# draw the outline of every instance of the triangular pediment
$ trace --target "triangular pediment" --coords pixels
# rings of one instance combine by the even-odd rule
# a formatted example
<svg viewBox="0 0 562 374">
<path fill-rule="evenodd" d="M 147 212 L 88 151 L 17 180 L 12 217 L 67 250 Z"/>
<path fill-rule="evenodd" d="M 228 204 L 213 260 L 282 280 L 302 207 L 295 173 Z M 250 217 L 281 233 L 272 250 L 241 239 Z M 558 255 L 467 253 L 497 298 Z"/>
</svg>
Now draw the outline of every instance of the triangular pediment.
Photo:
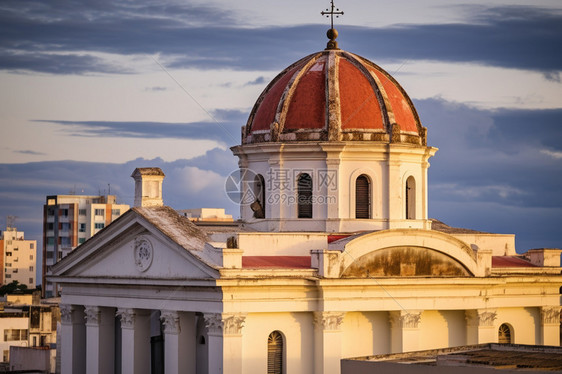
<svg viewBox="0 0 562 374">
<path fill-rule="evenodd" d="M 215 265 L 203 260 L 206 247 L 204 235 L 191 223 L 184 220 L 171 209 L 159 211 L 159 222 L 146 218 L 146 212 L 131 210 L 79 247 L 60 262 L 53 266 L 51 273 L 55 278 L 92 279 L 132 279 L 169 280 L 206 279 L 218 277 L 218 272 Z"/>
</svg>

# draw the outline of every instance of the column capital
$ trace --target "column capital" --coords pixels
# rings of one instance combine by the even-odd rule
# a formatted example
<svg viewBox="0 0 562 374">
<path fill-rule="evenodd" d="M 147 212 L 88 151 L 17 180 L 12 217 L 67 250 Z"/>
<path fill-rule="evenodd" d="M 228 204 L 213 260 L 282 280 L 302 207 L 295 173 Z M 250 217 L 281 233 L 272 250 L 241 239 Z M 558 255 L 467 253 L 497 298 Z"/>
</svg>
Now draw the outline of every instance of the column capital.
<svg viewBox="0 0 562 374">
<path fill-rule="evenodd" d="M 494 327 L 494 322 L 497 317 L 497 312 L 494 310 L 465 310 L 465 314 L 468 325 L 482 327 Z"/>
<path fill-rule="evenodd" d="M 101 322 L 101 310 L 99 306 L 85 306 L 84 312 L 85 312 L 84 318 L 87 326 L 99 326 Z"/>
<path fill-rule="evenodd" d="M 203 314 L 204 322 L 205 326 L 209 334 L 222 334 L 224 323 L 222 319 L 222 315 L 219 313 L 205 313 Z"/>
<path fill-rule="evenodd" d="M 340 330 L 343 319 L 345 315 L 345 312 L 314 312 L 314 321 L 315 325 L 324 330 L 336 331 Z"/>
<path fill-rule="evenodd" d="M 169 334 L 173 334 L 178 335 L 181 331 L 179 315 L 177 311 L 162 310 L 161 313 L 160 319 L 162 323 L 163 327 L 164 333 Z"/>
<path fill-rule="evenodd" d="M 59 305 L 61 317 L 61 323 L 64 324 L 71 324 L 72 322 L 72 313 L 75 309 L 73 305 L 65 304 L 61 304 Z"/>
<path fill-rule="evenodd" d="M 559 325 L 560 323 L 560 306 L 545 306 L 541 307 L 541 323 L 544 325 L 552 324 Z"/>
<path fill-rule="evenodd" d="M 123 308 L 119 308 L 116 313 L 116 316 L 120 318 L 121 324 L 121 328 L 126 328 L 130 329 L 134 328 L 135 318 L 135 313 L 133 309 Z"/>
<path fill-rule="evenodd" d="M 421 317 L 422 311 L 406 311 L 402 310 L 400 311 L 393 311 L 389 312 L 389 317 L 390 323 L 392 327 L 398 327 L 402 328 L 415 329 L 419 328 L 419 324 L 421 321 Z"/>
<path fill-rule="evenodd" d="M 207 329 L 208 333 L 214 334 L 235 335 L 240 335 L 246 319 L 246 314 L 242 313 L 227 313 L 223 314 L 219 313 L 204 313 L 203 317 L 204 317 L 205 326 Z"/>
<path fill-rule="evenodd" d="M 240 335 L 246 319 L 246 314 L 238 313 L 234 314 L 223 314 L 222 319 L 224 330 L 224 335 Z"/>
<path fill-rule="evenodd" d="M 82 314 L 82 306 L 77 305 L 63 304 L 59 305 L 61 316 L 61 324 L 69 325 L 74 324 L 84 324 L 84 318 Z"/>
</svg>

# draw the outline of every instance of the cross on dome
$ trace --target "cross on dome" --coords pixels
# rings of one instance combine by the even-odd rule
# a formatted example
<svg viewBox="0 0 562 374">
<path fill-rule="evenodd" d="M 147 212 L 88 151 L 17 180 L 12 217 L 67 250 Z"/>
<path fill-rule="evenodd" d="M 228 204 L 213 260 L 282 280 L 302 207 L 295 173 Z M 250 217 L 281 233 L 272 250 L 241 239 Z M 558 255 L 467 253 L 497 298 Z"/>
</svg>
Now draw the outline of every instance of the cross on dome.
<svg viewBox="0 0 562 374">
<path fill-rule="evenodd" d="M 333 30 L 333 16 L 336 15 L 336 18 L 339 18 L 339 15 L 344 15 L 344 12 L 339 10 L 339 8 L 335 8 L 334 2 L 335 1 L 331 0 L 331 9 L 330 11 L 327 7 L 326 11 L 322 11 L 321 14 L 321 15 L 325 15 L 326 17 L 330 16 L 331 20 L 331 27 Z"/>
<path fill-rule="evenodd" d="M 326 10 L 321 12 L 322 16 L 330 17 L 331 21 L 331 28 L 327 32 L 327 37 L 330 39 L 327 45 L 326 49 L 339 49 L 338 44 L 336 40 L 338 33 L 336 29 L 334 29 L 333 21 L 334 15 L 339 19 L 339 15 L 344 15 L 344 12 L 339 9 L 335 7 L 333 0 L 331 0 L 331 7 L 326 9 Z"/>
</svg>

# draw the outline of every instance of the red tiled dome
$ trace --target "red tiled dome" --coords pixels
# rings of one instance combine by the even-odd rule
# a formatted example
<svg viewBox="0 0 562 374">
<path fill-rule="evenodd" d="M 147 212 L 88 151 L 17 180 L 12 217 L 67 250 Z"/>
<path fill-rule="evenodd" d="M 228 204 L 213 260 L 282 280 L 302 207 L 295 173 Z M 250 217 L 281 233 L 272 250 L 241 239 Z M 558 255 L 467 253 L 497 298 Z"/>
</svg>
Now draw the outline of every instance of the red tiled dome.
<svg viewBox="0 0 562 374">
<path fill-rule="evenodd" d="M 425 129 L 421 125 L 416 111 L 409 97 L 399 84 L 385 71 L 367 59 L 341 50 L 324 50 L 301 59 L 281 72 L 264 90 L 255 104 L 243 133 L 243 143 L 250 143 L 288 141 L 335 141 L 358 140 L 396 142 L 405 142 L 425 145 Z"/>
</svg>

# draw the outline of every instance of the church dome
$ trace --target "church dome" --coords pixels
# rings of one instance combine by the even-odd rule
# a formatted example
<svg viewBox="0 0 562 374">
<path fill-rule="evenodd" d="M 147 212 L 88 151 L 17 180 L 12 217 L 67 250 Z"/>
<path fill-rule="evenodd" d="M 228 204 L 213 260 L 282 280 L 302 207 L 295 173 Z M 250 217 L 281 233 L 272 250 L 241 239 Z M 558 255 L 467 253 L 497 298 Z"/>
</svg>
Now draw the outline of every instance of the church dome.
<svg viewBox="0 0 562 374">
<path fill-rule="evenodd" d="M 253 107 L 247 123 L 243 130 L 242 139 L 243 144 L 271 142 L 314 141 L 360 141 L 399 142 L 426 145 L 426 129 L 422 127 L 414 105 L 404 90 L 392 76 L 371 61 L 357 55 L 338 49 L 329 49 L 307 56 L 288 67 L 273 79 L 261 94 Z"/>
</svg>

